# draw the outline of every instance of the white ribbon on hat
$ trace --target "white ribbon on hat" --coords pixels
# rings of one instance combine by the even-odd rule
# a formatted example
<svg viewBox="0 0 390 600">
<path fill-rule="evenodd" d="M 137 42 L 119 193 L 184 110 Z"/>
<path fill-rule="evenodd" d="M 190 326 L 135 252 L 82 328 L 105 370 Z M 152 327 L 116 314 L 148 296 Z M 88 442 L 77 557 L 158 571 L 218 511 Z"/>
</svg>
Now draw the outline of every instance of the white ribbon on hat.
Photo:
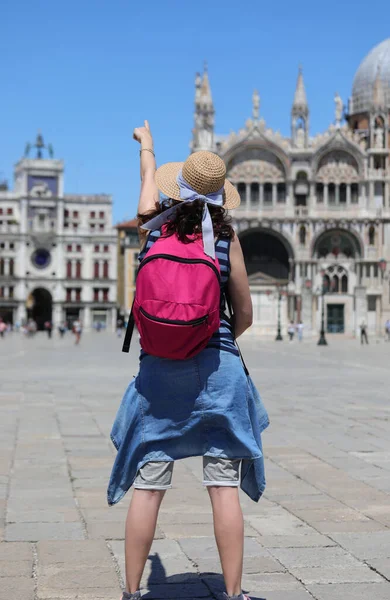
<svg viewBox="0 0 390 600">
<path fill-rule="evenodd" d="M 184 203 L 189 203 L 199 199 L 204 202 L 202 218 L 202 233 L 204 252 L 213 259 L 215 259 L 215 247 L 214 234 L 211 216 L 208 208 L 208 204 L 216 206 L 223 206 L 223 187 L 216 192 L 204 195 L 201 194 L 192 188 L 184 178 L 181 170 L 177 177 L 177 182 L 179 186 L 180 193 L 180 197 Z M 159 230 L 164 224 L 168 222 L 175 213 L 180 205 L 175 205 L 155 217 L 142 226 L 142 228 L 151 231 Z"/>
</svg>

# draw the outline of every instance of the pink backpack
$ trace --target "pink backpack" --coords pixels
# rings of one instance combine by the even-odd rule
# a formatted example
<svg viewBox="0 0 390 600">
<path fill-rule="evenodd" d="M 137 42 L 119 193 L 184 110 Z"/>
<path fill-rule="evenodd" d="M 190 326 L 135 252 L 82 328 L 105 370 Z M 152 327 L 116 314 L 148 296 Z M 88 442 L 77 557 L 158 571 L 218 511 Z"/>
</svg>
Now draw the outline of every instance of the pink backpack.
<svg viewBox="0 0 390 600">
<path fill-rule="evenodd" d="M 193 357 L 206 347 L 212 335 L 220 327 L 220 268 L 218 259 L 214 260 L 204 253 L 202 237 L 194 236 L 192 243 L 184 244 L 175 234 L 168 237 L 161 237 L 156 241 L 140 264 L 137 276 L 135 297 L 122 350 L 128 353 L 135 321 L 139 331 L 143 350 L 150 355 L 168 359 L 183 360 Z"/>
</svg>

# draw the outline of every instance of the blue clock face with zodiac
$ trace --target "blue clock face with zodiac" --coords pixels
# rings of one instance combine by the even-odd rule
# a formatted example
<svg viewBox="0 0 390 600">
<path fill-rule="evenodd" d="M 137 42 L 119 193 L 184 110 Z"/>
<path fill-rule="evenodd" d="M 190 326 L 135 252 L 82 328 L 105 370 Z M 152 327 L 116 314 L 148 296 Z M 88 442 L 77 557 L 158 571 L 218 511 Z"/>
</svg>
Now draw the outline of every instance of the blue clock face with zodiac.
<svg viewBox="0 0 390 600">
<path fill-rule="evenodd" d="M 51 260 L 51 256 L 49 251 L 43 248 L 34 251 L 31 258 L 33 264 L 36 268 L 43 269 L 50 265 Z"/>
</svg>

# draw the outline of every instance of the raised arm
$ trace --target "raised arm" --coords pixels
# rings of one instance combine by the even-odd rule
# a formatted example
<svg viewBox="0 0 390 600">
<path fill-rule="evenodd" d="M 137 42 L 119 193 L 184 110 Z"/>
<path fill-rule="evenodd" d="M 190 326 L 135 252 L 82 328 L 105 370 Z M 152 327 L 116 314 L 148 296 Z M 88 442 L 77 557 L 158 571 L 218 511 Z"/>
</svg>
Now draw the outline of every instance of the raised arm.
<svg viewBox="0 0 390 600">
<path fill-rule="evenodd" d="M 155 161 L 153 140 L 148 121 L 146 119 L 143 127 L 134 128 L 133 137 L 140 145 L 140 166 L 141 188 L 138 206 L 138 214 L 145 214 L 155 209 L 156 204 L 159 200 L 159 193 L 155 181 L 156 161 Z M 146 234 L 145 230 L 140 229 L 141 244 Z"/>
<path fill-rule="evenodd" d="M 240 243 L 236 234 L 230 245 L 230 257 L 231 271 L 229 279 L 229 292 L 233 308 L 235 327 L 235 335 L 237 338 L 243 333 L 252 325 L 253 315 L 252 303 L 246 269 L 243 255 Z"/>
</svg>

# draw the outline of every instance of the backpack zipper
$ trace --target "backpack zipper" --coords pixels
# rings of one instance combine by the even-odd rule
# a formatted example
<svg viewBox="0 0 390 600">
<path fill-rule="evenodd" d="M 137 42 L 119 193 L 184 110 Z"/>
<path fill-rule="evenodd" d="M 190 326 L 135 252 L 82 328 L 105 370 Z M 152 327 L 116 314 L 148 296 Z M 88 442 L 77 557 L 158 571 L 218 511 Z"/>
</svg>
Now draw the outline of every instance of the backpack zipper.
<svg viewBox="0 0 390 600">
<path fill-rule="evenodd" d="M 202 259 L 198 259 L 194 258 L 194 259 L 178 257 L 173 255 L 167 254 L 157 254 L 146 258 L 142 260 L 141 264 L 139 266 L 137 276 L 143 266 L 154 259 L 161 258 L 169 260 L 176 262 L 191 264 L 204 264 L 213 269 L 219 280 L 220 280 L 220 274 L 216 266 L 212 263 L 206 260 Z"/>
<path fill-rule="evenodd" d="M 156 317 L 150 314 L 141 307 L 139 307 L 140 312 L 146 317 L 151 320 L 162 323 L 173 324 L 171 325 L 191 326 L 193 327 L 201 324 L 208 320 L 208 315 L 206 315 L 197 319 L 194 319 L 190 321 L 176 320 L 172 320 Z"/>
</svg>

